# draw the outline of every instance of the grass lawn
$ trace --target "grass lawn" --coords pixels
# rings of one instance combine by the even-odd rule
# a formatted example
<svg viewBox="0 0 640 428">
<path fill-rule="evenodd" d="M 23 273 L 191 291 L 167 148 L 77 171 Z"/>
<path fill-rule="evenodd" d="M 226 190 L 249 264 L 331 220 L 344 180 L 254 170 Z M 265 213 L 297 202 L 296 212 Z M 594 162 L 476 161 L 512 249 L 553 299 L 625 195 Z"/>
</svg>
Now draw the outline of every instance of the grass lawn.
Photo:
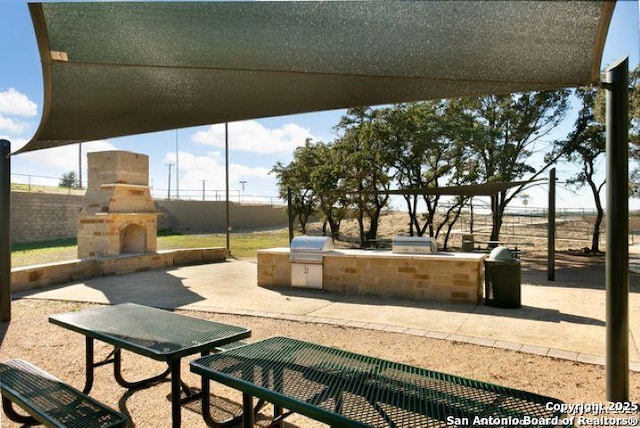
<svg viewBox="0 0 640 428">
<path fill-rule="evenodd" d="M 13 244 L 12 249 L 12 267 L 27 266 L 69 260 L 77 258 L 77 245 L 75 239 L 62 239 L 52 241 L 24 244 Z M 258 249 L 288 246 L 288 232 L 285 228 L 281 230 L 238 233 L 232 233 L 229 238 L 232 257 L 253 257 Z M 158 238 L 157 244 L 158 250 L 164 250 L 186 248 L 215 247 L 226 247 L 226 234 L 191 235 L 163 234 Z"/>
</svg>

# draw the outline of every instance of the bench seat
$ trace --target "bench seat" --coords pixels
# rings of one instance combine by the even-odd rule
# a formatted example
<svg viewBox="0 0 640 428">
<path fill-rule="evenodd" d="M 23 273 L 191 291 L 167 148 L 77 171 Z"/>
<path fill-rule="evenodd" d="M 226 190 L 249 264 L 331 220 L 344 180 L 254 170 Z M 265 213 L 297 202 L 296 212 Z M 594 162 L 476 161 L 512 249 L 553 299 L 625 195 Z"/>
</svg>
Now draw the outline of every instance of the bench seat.
<svg viewBox="0 0 640 428">
<path fill-rule="evenodd" d="M 2 396 L 3 408 L 8 417 L 22 423 L 28 423 L 35 421 L 50 427 L 89 427 L 94 428 L 125 427 L 127 419 L 124 415 L 102 404 L 89 396 L 57 379 L 39 368 L 23 360 L 15 359 L 0 364 L 0 391 Z M 21 416 L 14 411 L 10 403 L 15 403 L 28 413 L 31 417 Z"/>
</svg>

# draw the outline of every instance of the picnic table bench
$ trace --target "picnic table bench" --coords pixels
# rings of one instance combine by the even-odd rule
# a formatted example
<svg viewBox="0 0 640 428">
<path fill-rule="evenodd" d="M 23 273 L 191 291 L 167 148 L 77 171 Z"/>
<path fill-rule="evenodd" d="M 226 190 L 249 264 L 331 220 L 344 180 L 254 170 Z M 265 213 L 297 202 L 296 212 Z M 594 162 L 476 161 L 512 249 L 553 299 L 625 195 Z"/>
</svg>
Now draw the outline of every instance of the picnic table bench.
<svg viewBox="0 0 640 428">
<path fill-rule="evenodd" d="M 253 427 L 254 414 L 253 403 L 254 397 L 274 404 L 274 423 L 281 426 L 283 418 L 295 412 L 335 427 L 417 427 L 489 425 L 485 420 L 504 421 L 503 426 L 513 426 L 525 421 L 543 421 L 530 426 L 547 426 L 555 418 L 561 419 L 562 415 L 549 404 L 561 404 L 560 400 L 536 394 L 445 374 L 285 337 L 275 337 L 224 352 L 200 358 L 190 363 L 191 371 L 202 376 L 203 408 L 208 407 L 208 384 L 211 379 L 243 392 L 243 427 Z"/>
<path fill-rule="evenodd" d="M 0 364 L 0 387 L 3 409 L 8 418 L 16 422 L 24 424 L 44 424 L 51 427 L 87 427 L 98 428 L 125 427 L 127 419 L 124 415 L 104 405 L 78 390 L 66 384 L 39 368 L 23 360 L 15 359 Z M 16 412 L 13 406 L 14 402 L 31 416 L 24 416 Z"/>
</svg>

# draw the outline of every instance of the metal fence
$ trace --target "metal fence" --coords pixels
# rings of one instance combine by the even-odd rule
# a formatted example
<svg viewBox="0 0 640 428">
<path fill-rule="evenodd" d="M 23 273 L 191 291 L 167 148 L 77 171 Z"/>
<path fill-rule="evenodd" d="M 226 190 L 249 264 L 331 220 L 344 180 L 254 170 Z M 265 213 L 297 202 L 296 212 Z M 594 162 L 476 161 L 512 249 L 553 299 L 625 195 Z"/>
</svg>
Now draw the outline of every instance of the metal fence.
<svg viewBox="0 0 640 428">
<path fill-rule="evenodd" d="M 61 177 L 56 177 L 16 173 L 11 175 L 12 188 L 19 190 L 28 192 L 43 191 L 65 191 L 68 193 L 75 193 L 82 194 L 87 185 L 87 181 L 85 180 L 72 186 L 66 187 L 60 186 Z M 190 201 L 226 201 L 226 189 L 209 189 L 205 188 L 195 189 L 178 189 L 158 188 L 151 186 L 151 198 L 158 199 L 183 200 Z M 236 189 L 229 189 L 229 201 L 237 203 L 248 204 L 255 204 L 275 206 L 279 206 L 286 205 L 286 201 L 282 200 L 279 196 L 249 194 L 243 191 Z"/>
</svg>

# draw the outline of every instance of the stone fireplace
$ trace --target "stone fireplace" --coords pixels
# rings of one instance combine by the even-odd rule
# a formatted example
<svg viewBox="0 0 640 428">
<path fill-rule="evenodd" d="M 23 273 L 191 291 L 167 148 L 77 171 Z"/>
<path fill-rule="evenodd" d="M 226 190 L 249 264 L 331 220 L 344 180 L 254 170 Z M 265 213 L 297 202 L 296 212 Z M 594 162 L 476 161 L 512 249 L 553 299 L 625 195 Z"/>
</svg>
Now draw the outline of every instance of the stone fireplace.
<svg viewBox="0 0 640 428">
<path fill-rule="evenodd" d="M 124 151 L 107 151 L 88 153 L 88 186 L 79 216 L 78 227 L 78 258 L 111 257 L 128 254 L 154 253 L 157 249 L 157 213 L 150 192 L 148 166 L 148 156 Z"/>
</svg>

